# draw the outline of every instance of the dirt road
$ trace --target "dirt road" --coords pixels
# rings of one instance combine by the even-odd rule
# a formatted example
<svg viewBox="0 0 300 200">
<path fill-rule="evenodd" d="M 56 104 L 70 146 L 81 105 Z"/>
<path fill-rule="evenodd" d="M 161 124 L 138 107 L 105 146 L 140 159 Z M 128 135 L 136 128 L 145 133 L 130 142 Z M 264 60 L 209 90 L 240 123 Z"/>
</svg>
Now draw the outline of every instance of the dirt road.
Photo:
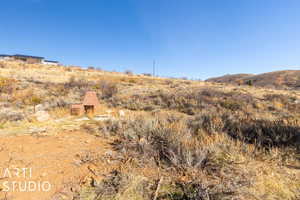
<svg viewBox="0 0 300 200">
<path fill-rule="evenodd" d="M 43 136 L 22 135 L 20 136 L 6 136 L 0 137 L 0 199 L 17 200 L 42 200 L 55 199 L 54 194 L 61 191 L 68 197 L 68 187 L 66 190 L 66 185 L 82 183 L 88 177 L 93 175 L 91 171 L 91 160 L 100 158 L 106 154 L 104 153 L 110 149 L 107 141 L 84 132 L 77 131 L 75 132 L 66 132 L 55 135 Z M 102 163 L 103 173 L 109 170 L 109 167 Z M 102 165 L 97 165 L 98 169 Z"/>
</svg>

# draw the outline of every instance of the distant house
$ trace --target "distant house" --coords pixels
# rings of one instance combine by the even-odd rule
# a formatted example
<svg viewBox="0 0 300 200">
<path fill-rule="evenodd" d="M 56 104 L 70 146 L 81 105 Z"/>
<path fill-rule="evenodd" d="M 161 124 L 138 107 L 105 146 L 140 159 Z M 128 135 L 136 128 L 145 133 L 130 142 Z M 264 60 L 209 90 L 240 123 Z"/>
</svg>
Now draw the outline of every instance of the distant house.
<svg viewBox="0 0 300 200">
<path fill-rule="evenodd" d="M 43 62 L 44 58 L 44 57 L 33 56 L 25 55 L 18 54 L 10 56 L 13 57 L 11 58 L 17 61 L 21 61 L 31 64 L 39 64 Z"/>
<path fill-rule="evenodd" d="M 57 61 L 45 60 L 45 58 L 44 57 L 34 56 L 18 54 L 12 55 L 0 54 L 0 60 L 9 60 L 20 61 L 31 64 L 40 64 L 55 65 L 59 65 L 59 62 Z"/>
<path fill-rule="evenodd" d="M 7 60 L 11 59 L 11 56 L 9 55 L 4 54 L 0 54 L 0 60 Z"/>
<path fill-rule="evenodd" d="M 53 65 L 58 66 L 59 64 L 59 62 L 58 61 L 44 60 L 43 59 L 42 63 L 48 65 Z"/>
</svg>

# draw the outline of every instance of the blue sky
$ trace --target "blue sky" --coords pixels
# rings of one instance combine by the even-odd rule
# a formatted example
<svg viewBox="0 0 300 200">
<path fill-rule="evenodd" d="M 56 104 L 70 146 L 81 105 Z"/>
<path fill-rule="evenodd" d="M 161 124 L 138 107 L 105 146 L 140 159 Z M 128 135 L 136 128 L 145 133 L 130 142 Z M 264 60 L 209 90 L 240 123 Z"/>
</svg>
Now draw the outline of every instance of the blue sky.
<svg viewBox="0 0 300 200">
<path fill-rule="evenodd" d="M 225 74 L 242 73 L 259 73 L 287 69 L 299 69 L 300 63 L 300 1 L 296 0 L 0 0 L 0 53 L 13 54 L 17 53 L 44 56 L 50 59 L 58 60 L 67 65 L 92 66 L 108 70 L 124 71 L 128 69 L 136 73 L 151 73 L 153 58 L 157 64 L 157 72 L 160 76 L 197 78 L 204 79 Z"/>
</svg>

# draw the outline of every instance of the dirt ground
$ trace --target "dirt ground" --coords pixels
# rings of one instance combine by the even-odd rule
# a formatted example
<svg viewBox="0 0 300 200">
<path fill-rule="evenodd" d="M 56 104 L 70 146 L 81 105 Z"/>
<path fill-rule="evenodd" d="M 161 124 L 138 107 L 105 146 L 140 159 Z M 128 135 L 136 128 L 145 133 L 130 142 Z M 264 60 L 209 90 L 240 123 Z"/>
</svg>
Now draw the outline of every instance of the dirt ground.
<svg viewBox="0 0 300 200">
<path fill-rule="evenodd" d="M 6 136 L 0 137 L 0 199 L 15 200 L 39 200 L 56 199 L 55 194 L 60 193 L 64 195 L 66 199 L 70 199 L 68 192 L 69 188 L 66 189 L 66 185 L 77 185 L 85 181 L 92 176 L 95 176 L 92 169 L 96 166 L 90 161 L 98 159 L 106 155 L 109 150 L 108 142 L 102 139 L 89 134 L 81 131 L 70 132 L 61 133 L 56 135 L 42 136 L 23 135 L 17 136 Z M 104 175 L 108 171 L 110 166 L 102 162 L 102 170 Z M 26 187 L 26 191 L 19 191 Z M 101 164 L 96 165 L 101 168 Z"/>
</svg>

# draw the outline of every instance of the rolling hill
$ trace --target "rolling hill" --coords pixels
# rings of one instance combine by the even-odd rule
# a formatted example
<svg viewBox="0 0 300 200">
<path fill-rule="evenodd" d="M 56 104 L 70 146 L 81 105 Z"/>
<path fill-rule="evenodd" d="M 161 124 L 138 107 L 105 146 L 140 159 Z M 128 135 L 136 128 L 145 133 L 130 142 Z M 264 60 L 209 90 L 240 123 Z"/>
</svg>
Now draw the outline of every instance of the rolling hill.
<svg viewBox="0 0 300 200">
<path fill-rule="evenodd" d="M 297 89 L 300 87 L 300 70 L 285 70 L 283 71 L 277 71 L 260 74 L 255 75 L 253 74 L 241 74 L 227 75 L 208 79 L 205 81 L 212 82 L 225 83 L 243 85 L 251 85 L 263 87 L 274 88 L 284 89 L 288 88 Z"/>
</svg>

